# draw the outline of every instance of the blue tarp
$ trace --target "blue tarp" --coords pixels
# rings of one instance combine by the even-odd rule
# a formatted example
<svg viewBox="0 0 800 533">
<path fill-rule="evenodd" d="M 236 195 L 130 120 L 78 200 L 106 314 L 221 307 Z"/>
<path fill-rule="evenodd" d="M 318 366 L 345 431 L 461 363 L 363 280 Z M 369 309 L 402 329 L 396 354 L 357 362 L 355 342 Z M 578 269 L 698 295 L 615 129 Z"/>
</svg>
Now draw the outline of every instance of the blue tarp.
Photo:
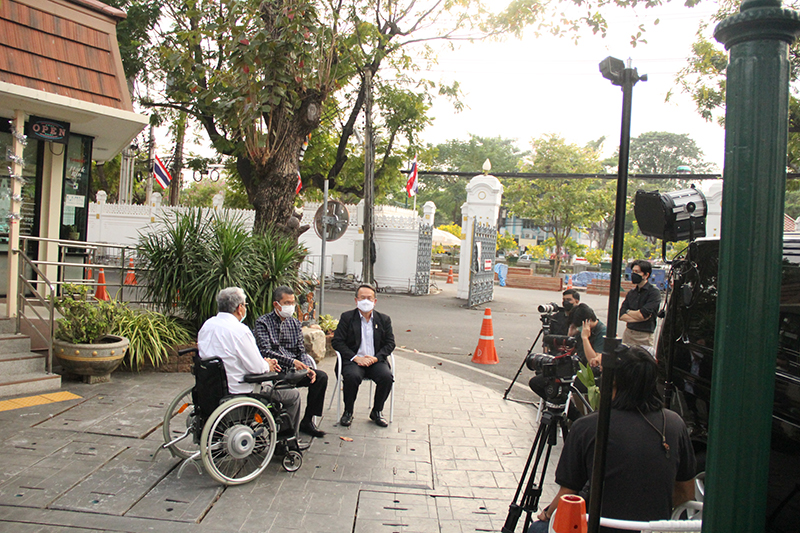
<svg viewBox="0 0 800 533">
<path fill-rule="evenodd" d="M 594 279 L 610 279 L 610 273 L 606 272 L 595 272 L 585 271 L 574 275 L 572 279 L 573 286 L 587 287 L 590 281 Z"/>
<path fill-rule="evenodd" d="M 508 271 L 508 265 L 501 263 L 496 263 L 494 269 L 495 273 L 497 273 L 500 286 L 506 286 L 506 282 Z"/>
<path fill-rule="evenodd" d="M 582 287 L 587 287 L 590 281 L 594 279 L 602 279 L 606 280 L 610 279 L 610 273 L 606 272 L 595 272 L 585 271 L 574 275 L 572 279 L 573 286 Z M 651 283 L 661 290 L 666 290 L 668 271 L 665 269 L 656 269 L 652 269 L 651 279 Z M 624 278 L 626 281 L 630 281 L 631 268 L 626 268 Z M 565 279 L 565 287 L 566 285 L 566 277 Z"/>
</svg>

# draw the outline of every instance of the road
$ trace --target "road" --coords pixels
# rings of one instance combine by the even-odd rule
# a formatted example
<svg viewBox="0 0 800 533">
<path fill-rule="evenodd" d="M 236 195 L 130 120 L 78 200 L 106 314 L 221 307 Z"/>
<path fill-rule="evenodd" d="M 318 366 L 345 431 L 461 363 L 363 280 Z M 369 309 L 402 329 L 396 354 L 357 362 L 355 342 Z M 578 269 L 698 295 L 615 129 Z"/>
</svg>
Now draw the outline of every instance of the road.
<svg viewBox="0 0 800 533">
<path fill-rule="evenodd" d="M 441 293 L 422 296 L 379 294 L 376 309 L 392 318 L 397 347 L 403 349 L 403 354 L 474 382 L 491 387 L 501 392 L 506 389 L 518 370 L 542 326 L 537 308 L 542 304 L 561 301 L 561 293 L 495 286 L 493 302 L 471 309 L 463 307 L 467 302 L 456 298 L 456 285 L 441 284 Z M 472 364 L 471 357 L 477 345 L 486 306 L 491 309 L 495 342 L 499 363 L 495 365 Z M 325 294 L 324 313 L 338 317 L 342 312 L 355 307 L 353 291 L 328 290 Z M 608 297 L 581 293 L 581 301 L 593 308 L 601 321 L 607 323 Z M 526 386 L 516 388 L 510 396 L 533 400 L 533 395 Z M 524 367 L 518 381 L 525 385 L 533 373 Z M 535 348 L 540 351 L 541 339 Z"/>
</svg>

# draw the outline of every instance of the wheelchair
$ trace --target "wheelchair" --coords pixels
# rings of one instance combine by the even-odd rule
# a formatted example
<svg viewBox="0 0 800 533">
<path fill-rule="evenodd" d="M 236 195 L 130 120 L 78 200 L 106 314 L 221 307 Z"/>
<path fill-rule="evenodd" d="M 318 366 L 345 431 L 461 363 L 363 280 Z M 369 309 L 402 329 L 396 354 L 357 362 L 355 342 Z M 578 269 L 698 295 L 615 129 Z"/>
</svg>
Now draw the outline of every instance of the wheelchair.
<svg viewBox="0 0 800 533">
<path fill-rule="evenodd" d="M 302 464 L 302 457 L 290 416 L 278 401 L 259 393 L 231 395 L 228 391 L 227 377 L 222 359 L 218 358 L 200 359 L 197 347 L 178 351 L 180 355 L 193 354 L 194 385 L 182 391 L 172 400 L 165 413 L 162 426 L 164 442 L 155 454 L 167 448 L 173 456 L 183 460 L 178 470 L 178 478 L 188 465 L 192 464 L 202 473 L 198 460 L 213 479 L 225 485 L 244 484 L 258 477 L 267 467 L 277 449 L 283 455 L 282 466 L 288 472 L 295 472 Z M 243 382 L 257 384 L 273 381 L 273 391 L 292 388 L 307 375 L 307 371 L 294 371 L 286 374 L 273 372 L 245 375 Z"/>
</svg>

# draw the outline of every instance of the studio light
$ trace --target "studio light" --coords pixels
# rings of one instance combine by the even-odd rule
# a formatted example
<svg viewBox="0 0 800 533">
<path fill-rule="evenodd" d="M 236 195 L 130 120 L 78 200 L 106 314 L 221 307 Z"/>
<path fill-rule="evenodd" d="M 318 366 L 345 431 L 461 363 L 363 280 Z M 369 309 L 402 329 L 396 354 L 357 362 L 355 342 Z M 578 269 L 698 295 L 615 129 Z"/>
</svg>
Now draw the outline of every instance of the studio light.
<svg viewBox="0 0 800 533">
<path fill-rule="evenodd" d="M 663 193 L 656 191 L 648 192 L 641 190 L 637 191 L 635 197 L 634 213 L 642 234 L 671 242 L 683 240 L 692 240 L 705 236 L 705 221 L 707 213 L 707 202 L 702 192 L 693 187 L 685 190 Z"/>
</svg>

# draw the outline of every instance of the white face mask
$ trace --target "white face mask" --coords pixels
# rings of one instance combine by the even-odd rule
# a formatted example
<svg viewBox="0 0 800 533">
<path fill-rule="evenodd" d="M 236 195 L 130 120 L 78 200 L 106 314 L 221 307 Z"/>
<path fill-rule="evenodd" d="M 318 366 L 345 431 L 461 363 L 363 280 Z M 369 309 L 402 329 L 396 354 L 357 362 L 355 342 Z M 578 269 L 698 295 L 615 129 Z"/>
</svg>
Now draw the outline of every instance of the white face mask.
<svg viewBox="0 0 800 533">
<path fill-rule="evenodd" d="M 288 305 L 281 305 L 280 309 L 276 309 L 276 312 L 280 318 L 287 318 L 291 317 L 294 313 L 295 309 L 295 304 L 290 304 Z"/>
<path fill-rule="evenodd" d="M 241 322 L 243 322 L 247 315 L 246 310 L 244 314 L 241 318 L 240 321 Z"/>
<path fill-rule="evenodd" d="M 369 300 L 367 299 L 357 301 L 357 308 L 362 311 L 366 313 L 372 311 L 375 305 L 374 301 Z"/>
</svg>

